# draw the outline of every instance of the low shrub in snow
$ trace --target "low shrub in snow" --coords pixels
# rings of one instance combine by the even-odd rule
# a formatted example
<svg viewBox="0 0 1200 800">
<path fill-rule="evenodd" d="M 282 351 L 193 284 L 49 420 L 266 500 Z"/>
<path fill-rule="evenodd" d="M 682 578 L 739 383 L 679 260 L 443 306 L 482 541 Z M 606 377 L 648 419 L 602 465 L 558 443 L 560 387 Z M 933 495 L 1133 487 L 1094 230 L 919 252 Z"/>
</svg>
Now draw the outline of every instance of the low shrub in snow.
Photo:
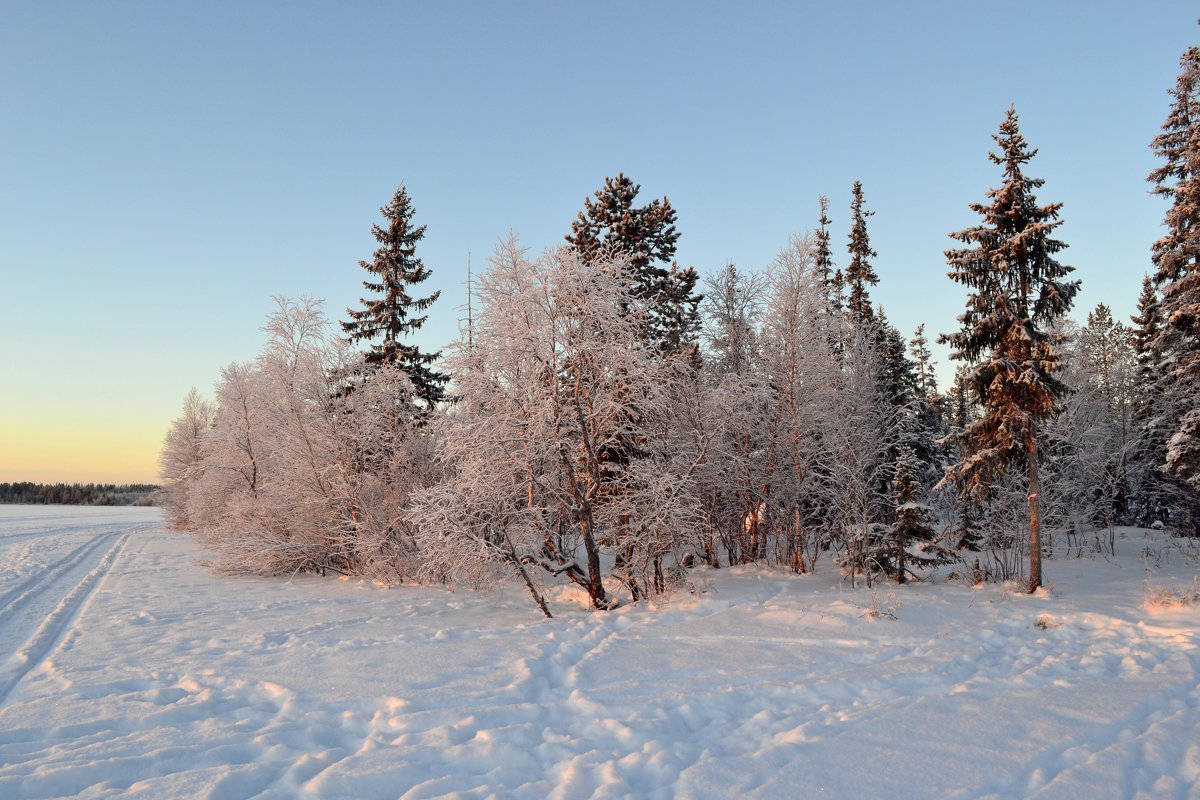
<svg viewBox="0 0 1200 800">
<path fill-rule="evenodd" d="M 1171 607 L 1183 607 L 1190 606 L 1200 601 L 1200 583 L 1193 577 L 1192 585 L 1186 587 L 1176 588 L 1156 586 L 1148 580 L 1145 587 L 1143 605 L 1150 610 Z"/>
</svg>

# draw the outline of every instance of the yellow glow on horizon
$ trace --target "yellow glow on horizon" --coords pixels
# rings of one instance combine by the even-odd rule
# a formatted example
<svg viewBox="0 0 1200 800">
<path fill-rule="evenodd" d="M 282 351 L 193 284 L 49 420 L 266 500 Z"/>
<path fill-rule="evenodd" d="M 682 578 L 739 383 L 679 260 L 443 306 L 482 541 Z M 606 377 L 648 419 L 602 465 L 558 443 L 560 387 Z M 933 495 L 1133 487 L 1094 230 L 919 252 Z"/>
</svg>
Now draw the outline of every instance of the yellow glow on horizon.
<svg viewBox="0 0 1200 800">
<path fill-rule="evenodd" d="M 91 422 L 64 420 L 47 421 L 7 417 L 0 426 L 0 482 L 30 481 L 40 483 L 158 483 L 158 456 L 167 425 L 154 421 L 114 420 L 99 426 Z"/>
</svg>

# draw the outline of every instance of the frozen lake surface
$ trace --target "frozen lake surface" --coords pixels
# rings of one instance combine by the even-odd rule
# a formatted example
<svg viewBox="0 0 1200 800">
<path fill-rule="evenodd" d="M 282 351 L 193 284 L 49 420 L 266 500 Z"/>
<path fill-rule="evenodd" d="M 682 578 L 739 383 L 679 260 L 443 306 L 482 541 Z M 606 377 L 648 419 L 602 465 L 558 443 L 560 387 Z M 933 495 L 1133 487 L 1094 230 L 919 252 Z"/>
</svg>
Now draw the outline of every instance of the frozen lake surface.
<svg viewBox="0 0 1200 800">
<path fill-rule="evenodd" d="M 664 604 L 591 614 L 570 589 L 551 591 L 554 620 L 543 620 L 520 588 L 488 594 L 450 594 L 437 587 L 383 588 L 357 579 L 233 579 L 214 576 L 197 564 L 204 556 L 189 536 L 164 531 L 155 509 L 0 506 L 0 797 L 281 798 L 613 798 L 1200 797 L 1200 606 L 1147 608 L 1149 589 L 1186 588 L 1200 570 L 1194 556 L 1154 535 L 1124 530 L 1116 557 L 1050 558 L 1045 571 L 1054 590 L 1033 595 L 944 583 L 881 587 L 874 605 L 894 610 L 895 620 L 865 617 L 873 593 L 843 585 L 826 559 L 823 574 L 799 577 L 749 568 L 696 571 L 689 592 Z"/>
</svg>

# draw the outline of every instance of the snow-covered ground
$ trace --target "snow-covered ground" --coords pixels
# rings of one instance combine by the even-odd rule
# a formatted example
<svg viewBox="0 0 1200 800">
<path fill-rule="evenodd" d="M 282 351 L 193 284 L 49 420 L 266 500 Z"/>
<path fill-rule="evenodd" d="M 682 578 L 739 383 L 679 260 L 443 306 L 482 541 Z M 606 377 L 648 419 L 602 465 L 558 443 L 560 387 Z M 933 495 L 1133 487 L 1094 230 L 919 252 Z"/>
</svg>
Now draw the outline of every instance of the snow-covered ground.
<svg viewBox="0 0 1200 800">
<path fill-rule="evenodd" d="M 895 619 L 865 617 L 872 592 L 843 586 L 833 574 L 799 578 L 752 568 L 694 573 L 694 589 L 663 605 L 589 614 L 567 591 L 554 595 L 555 620 L 543 620 L 519 587 L 483 596 L 418 586 L 387 589 L 351 579 L 234 579 L 215 577 L 196 565 L 203 555 L 188 536 L 163 531 L 154 509 L 0 508 L 0 797 L 288 798 L 885 797 L 1200 798 L 1200 606 L 1146 608 L 1147 559 L 1152 589 L 1189 587 L 1200 566 L 1166 543 L 1133 531 L 1118 542 L 1119 556 L 1046 561 L 1052 591 L 1034 596 L 944 583 L 882 588 L 875 607 L 894 609 Z"/>
</svg>

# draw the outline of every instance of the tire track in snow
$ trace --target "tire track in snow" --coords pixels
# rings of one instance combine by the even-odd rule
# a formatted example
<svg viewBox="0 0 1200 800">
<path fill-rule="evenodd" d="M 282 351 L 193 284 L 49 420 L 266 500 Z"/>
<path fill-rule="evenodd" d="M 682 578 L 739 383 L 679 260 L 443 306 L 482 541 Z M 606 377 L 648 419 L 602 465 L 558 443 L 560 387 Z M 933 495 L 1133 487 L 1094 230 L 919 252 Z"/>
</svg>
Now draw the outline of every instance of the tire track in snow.
<svg viewBox="0 0 1200 800">
<path fill-rule="evenodd" d="M 118 556 L 125 546 L 131 534 L 127 533 L 120 536 L 98 562 L 58 603 L 31 635 L 0 669 L 0 704 L 5 703 L 14 688 L 52 653 L 69 632 L 72 624 L 105 577 L 109 574 Z M 70 565 L 74 566 L 99 547 L 83 546 L 80 550 L 86 549 L 86 553 Z M 110 536 L 101 535 L 91 543 L 108 540 Z M 69 567 L 55 574 L 60 578 L 70 571 Z M 52 579 L 43 588 L 56 585 L 56 581 Z"/>
</svg>

